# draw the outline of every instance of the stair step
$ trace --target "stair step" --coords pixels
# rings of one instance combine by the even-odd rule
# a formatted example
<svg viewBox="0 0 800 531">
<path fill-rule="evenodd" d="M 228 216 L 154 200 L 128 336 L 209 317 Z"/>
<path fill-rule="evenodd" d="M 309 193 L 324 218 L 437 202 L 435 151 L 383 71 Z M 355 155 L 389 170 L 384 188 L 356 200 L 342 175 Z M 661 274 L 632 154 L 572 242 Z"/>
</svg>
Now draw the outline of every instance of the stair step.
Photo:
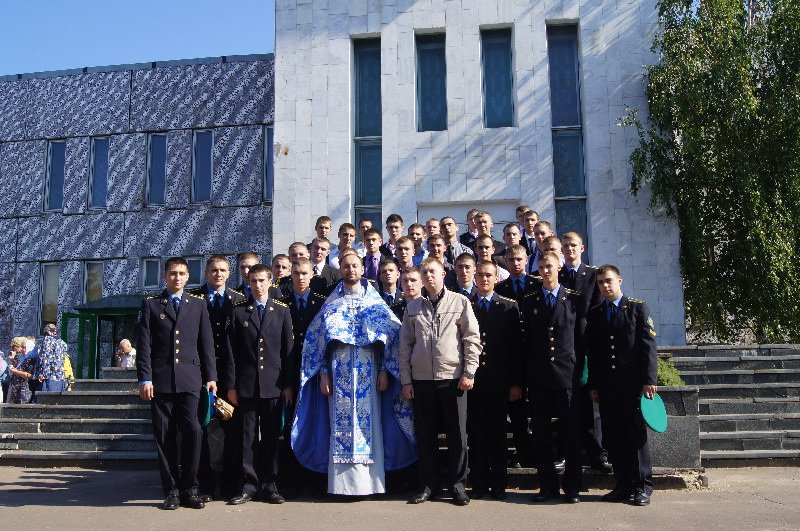
<svg viewBox="0 0 800 531">
<path fill-rule="evenodd" d="M 0 420 L 8 418 L 37 419 L 41 418 L 72 419 L 79 418 L 84 419 L 103 418 L 150 419 L 150 406 L 145 404 L 115 405 L 64 405 L 42 404 L 5 404 L 0 407 Z"/>
<path fill-rule="evenodd" d="M 703 370 L 712 372 L 739 369 L 753 370 L 762 369 L 793 369 L 800 370 L 800 355 L 776 356 L 733 356 L 701 357 L 672 357 L 671 360 L 678 370 L 682 372 L 689 370 Z"/>
<path fill-rule="evenodd" d="M 138 468 L 142 467 L 142 462 L 147 462 L 150 467 L 156 465 L 157 451 L 151 451 L 47 451 L 25 450 L 5 450 L 0 452 L 0 465 L 13 466 L 80 466 L 84 464 L 88 466 L 97 466 L 105 462 L 130 463 Z"/>
<path fill-rule="evenodd" d="M 774 383 L 778 384 L 787 383 L 795 383 L 800 384 L 800 370 L 792 369 L 774 368 L 776 369 L 738 369 L 710 371 L 706 370 L 681 370 L 680 374 L 687 384 L 691 385 L 706 384 L 755 384 Z"/>
<path fill-rule="evenodd" d="M 741 413 L 739 414 L 722 414 L 700 415 L 699 419 L 701 429 L 705 432 L 731 432 L 735 431 L 772 430 L 790 429 L 795 430 L 800 429 L 800 413 Z"/>
<path fill-rule="evenodd" d="M 671 346 L 659 347 L 659 354 L 666 357 L 692 357 L 696 358 L 713 357 L 738 357 L 761 356 L 777 356 L 800 355 L 800 345 L 794 344 L 767 344 L 763 345 L 752 345 L 745 347 L 738 345 L 709 345 Z"/>
<path fill-rule="evenodd" d="M 733 459 L 737 460 L 742 459 L 793 459 L 800 458 L 800 449 L 795 450 L 759 450 L 737 451 L 728 451 L 724 450 L 716 451 L 701 451 L 701 460 L 729 460 Z"/>
<path fill-rule="evenodd" d="M 136 379 L 126 379 L 120 378 L 118 379 L 77 379 L 73 381 L 72 392 L 103 391 L 138 391 L 138 383 Z"/>
<path fill-rule="evenodd" d="M 800 397 L 779 397 L 777 398 L 734 398 L 700 399 L 698 404 L 701 420 L 705 415 L 712 414 L 761 413 L 772 413 L 776 414 L 787 413 L 800 413 Z"/>
<path fill-rule="evenodd" d="M 127 405 L 141 403 L 139 397 L 138 392 L 134 390 L 123 390 L 121 391 L 81 391 L 57 392 L 40 392 L 36 394 L 38 404 L 57 405 Z"/>
<path fill-rule="evenodd" d="M 800 382 L 788 382 L 784 383 L 763 383 L 755 384 L 751 383 L 743 384 L 730 383 L 722 384 L 697 384 L 700 399 L 717 398 L 765 398 L 796 397 L 800 396 Z"/>
<path fill-rule="evenodd" d="M 80 433 L 95 434 L 152 434 L 152 422 L 150 418 L 134 419 L 99 419 L 91 418 L 57 419 L 0 418 L 0 433 L 67 433 L 76 434 Z"/>
<path fill-rule="evenodd" d="M 106 367 L 101 369 L 101 379 L 136 379 L 137 375 L 137 372 L 135 368 L 127 369 L 128 368 Z"/>
<path fill-rule="evenodd" d="M 718 432 L 700 432 L 700 436 L 701 440 L 745 439 L 756 439 L 761 438 L 765 439 L 778 438 L 800 438 L 800 430 L 762 430 L 757 431 Z"/>
<path fill-rule="evenodd" d="M 86 434 L 58 433 L 25 433 L 21 434 L 8 434 L 0 435 L 0 443 L 7 442 L 16 442 L 16 449 L 28 451 L 155 451 L 155 443 L 152 435 L 134 434 Z"/>
</svg>

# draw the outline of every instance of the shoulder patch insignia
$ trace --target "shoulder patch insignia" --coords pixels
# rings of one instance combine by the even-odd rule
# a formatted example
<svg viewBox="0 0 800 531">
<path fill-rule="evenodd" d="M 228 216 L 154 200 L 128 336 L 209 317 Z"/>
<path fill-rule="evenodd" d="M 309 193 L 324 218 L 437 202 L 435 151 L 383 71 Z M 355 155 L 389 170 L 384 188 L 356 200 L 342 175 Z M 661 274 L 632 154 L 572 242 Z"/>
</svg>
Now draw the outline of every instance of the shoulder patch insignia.
<svg viewBox="0 0 800 531">
<path fill-rule="evenodd" d="M 204 297 L 193 293 L 192 293 L 187 294 L 192 297 L 198 299 L 206 301 Z"/>
<path fill-rule="evenodd" d="M 228 292 L 229 291 L 235 294 L 242 296 L 244 296 L 244 294 L 243 293 L 239 291 L 234 289 L 228 288 Z"/>
<path fill-rule="evenodd" d="M 147 296 L 146 295 L 145 300 L 150 300 L 155 299 L 160 297 L 160 294 L 155 294 L 157 295 L 153 295 Z"/>
<path fill-rule="evenodd" d="M 567 288 L 563 288 L 566 294 L 573 295 L 579 296 L 580 294 L 580 292 Z"/>
<path fill-rule="evenodd" d="M 234 307 L 244 306 L 247 302 L 248 301 L 244 299 L 233 304 Z"/>
<path fill-rule="evenodd" d="M 599 268 L 596 266 L 585 264 L 586 268 L 596 270 Z"/>
<path fill-rule="evenodd" d="M 498 298 L 504 300 L 508 302 L 516 302 L 515 300 L 510 298 L 499 295 L 497 295 Z"/>
<path fill-rule="evenodd" d="M 327 300 L 327 297 L 323 295 L 313 292 L 312 291 L 312 295 L 316 298 L 318 298 L 324 301 L 325 300 Z"/>
<path fill-rule="evenodd" d="M 522 298 L 525 299 L 526 299 L 534 296 L 538 294 L 535 292 L 531 292 L 527 294 Z"/>
<path fill-rule="evenodd" d="M 274 299 L 273 302 L 278 305 L 283 307 L 288 308 L 288 305 L 283 302 L 282 302 L 279 300 Z"/>
<path fill-rule="evenodd" d="M 639 299 L 629 298 L 628 300 L 629 302 L 643 304 L 644 302 L 644 301 Z"/>
</svg>

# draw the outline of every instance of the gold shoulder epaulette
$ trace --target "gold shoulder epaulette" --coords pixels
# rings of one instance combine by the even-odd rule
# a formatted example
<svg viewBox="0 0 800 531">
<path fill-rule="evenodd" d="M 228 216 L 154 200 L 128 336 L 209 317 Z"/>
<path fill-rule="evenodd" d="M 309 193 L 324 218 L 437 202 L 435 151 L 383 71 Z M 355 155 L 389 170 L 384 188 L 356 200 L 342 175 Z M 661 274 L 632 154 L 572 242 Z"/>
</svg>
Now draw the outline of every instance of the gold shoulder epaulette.
<svg viewBox="0 0 800 531">
<path fill-rule="evenodd" d="M 323 295 L 319 294 L 315 292 L 312 292 L 312 295 L 317 298 L 323 301 L 327 300 L 327 297 Z"/>
<path fill-rule="evenodd" d="M 527 294 L 522 298 L 525 299 L 526 299 L 533 296 L 539 294 L 536 292 L 531 292 Z"/>
<path fill-rule="evenodd" d="M 579 296 L 580 294 L 580 292 L 575 290 L 564 287 L 563 289 L 564 289 L 567 294 L 575 295 Z"/>
<path fill-rule="evenodd" d="M 242 296 L 244 296 L 245 295 L 241 292 L 237 290 L 230 288 L 228 288 L 228 292 L 229 291 L 235 294 Z"/>
<path fill-rule="evenodd" d="M 154 294 L 156 295 L 150 295 L 145 297 L 146 300 L 149 300 L 158 298 L 162 295 L 158 294 Z"/>
<path fill-rule="evenodd" d="M 192 293 L 188 293 L 188 295 L 197 299 L 203 300 L 205 301 L 204 297 L 203 296 Z"/>
<path fill-rule="evenodd" d="M 499 295 L 497 295 L 498 298 L 504 300 L 508 302 L 516 302 L 515 300 L 510 298 Z"/>
<path fill-rule="evenodd" d="M 603 308 L 602 307 L 604 303 L 602 302 L 600 303 L 595 305 L 589 308 L 591 309 L 588 310 L 592 311 L 599 308 Z"/>
<path fill-rule="evenodd" d="M 279 300 L 275 299 L 273 302 L 278 305 L 288 308 L 288 305 L 285 303 Z"/>
<path fill-rule="evenodd" d="M 629 298 L 628 300 L 629 302 L 642 304 L 645 302 L 642 300 L 633 298 Z"/>
<path fill-rule="evenodd" d="M 247 304 L 248 300 L 244 299 L 233 304 L 234 307 L 242 306 L 246 304 Z"/>
</svg>

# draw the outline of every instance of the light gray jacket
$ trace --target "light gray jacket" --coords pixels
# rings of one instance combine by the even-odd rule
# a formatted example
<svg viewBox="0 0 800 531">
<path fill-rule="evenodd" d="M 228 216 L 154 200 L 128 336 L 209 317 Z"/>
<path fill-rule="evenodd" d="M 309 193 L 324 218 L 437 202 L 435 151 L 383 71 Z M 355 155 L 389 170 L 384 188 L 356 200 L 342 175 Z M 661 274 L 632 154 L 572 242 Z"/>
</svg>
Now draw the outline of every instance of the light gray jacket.
<svg viewBox="0 0 800 531">
<path fill-rule="evenodd" d="M 470 302 L 465 296 L 445 289 L 436 309 L 426 297 L 418 298 L 408 303 L 400 332 L 399 366 L 402 385 L 409 384 L 414 380 L 444 380 L 460 378 L 464 371 L 474 374 L 478 367 L 479 357 L 482 350 L 478 324 Z"/>
</svg>

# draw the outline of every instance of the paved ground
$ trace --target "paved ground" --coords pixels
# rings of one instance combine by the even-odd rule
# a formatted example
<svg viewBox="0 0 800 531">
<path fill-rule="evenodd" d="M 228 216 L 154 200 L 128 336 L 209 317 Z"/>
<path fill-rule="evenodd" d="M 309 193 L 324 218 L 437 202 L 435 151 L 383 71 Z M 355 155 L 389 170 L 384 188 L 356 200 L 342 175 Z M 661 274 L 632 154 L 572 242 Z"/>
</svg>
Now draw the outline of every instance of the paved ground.
<svg viewBox="0 0 800 531">
<path fill-rule="evenodd" d="M 575 507 L 558 504 L 534 506 L 528 503 L 530 491 L 513 491 L 506 502 L 474 501 L 467 507 L 459 507 L 440 501 L 414 506 L 407 506 L 404 499 L 317 502 L 304 500 L 273 506 L 252 502 L 238 508 L 214 501 L 203 510 L 180 509 L 168 513 L 155 508 L 160 501 L 157 472 L 150 470 L 101 471 L 82 469 L 30 469 L 8 467 L 0 470 L 0 525 L 7 530 L 80 529 L 84 530 L 151 529 L 189 530 L 304 529 L 447 529 L 675 529 L 800 529 L 800 468 L 745 468 L 708 470 L 710 488 L 701 490 L 662 490 L 655 493 L 650 507 L 642 508 L 597 501 L 604 491 L 590 491 L 583 496 L 583 502 Z"/>
</svg>

